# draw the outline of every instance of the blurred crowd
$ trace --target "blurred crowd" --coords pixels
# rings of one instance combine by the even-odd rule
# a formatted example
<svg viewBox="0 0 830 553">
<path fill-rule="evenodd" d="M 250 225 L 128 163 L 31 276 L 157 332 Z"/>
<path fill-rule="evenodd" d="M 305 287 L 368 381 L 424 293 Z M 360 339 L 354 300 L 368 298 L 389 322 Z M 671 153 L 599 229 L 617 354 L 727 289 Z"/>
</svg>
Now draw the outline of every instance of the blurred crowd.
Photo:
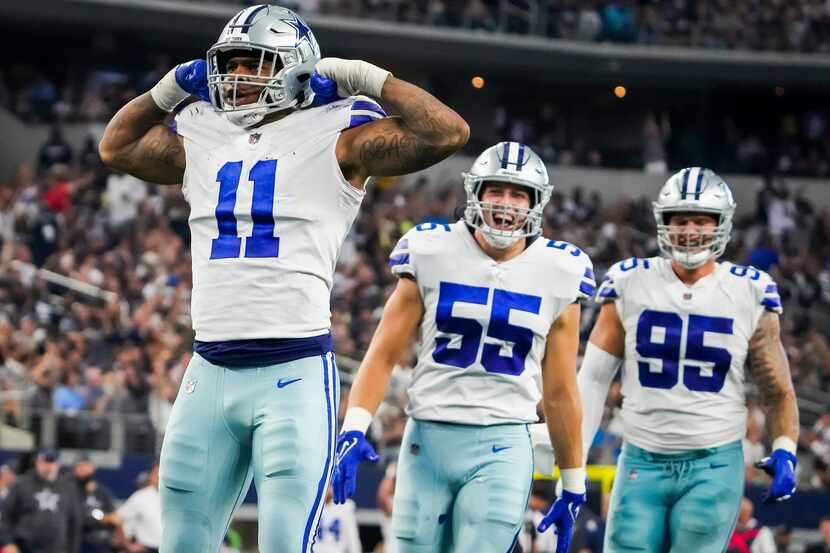
<svg viewBox="0 0 830 553">
<path fill-rule="evenodd" d="M 676 0 L 670 2 L 655 0 L 385 0 L 316 0 L 292 3 L 303 13 L 322 13 L 416 24 L 546 36 L 552 38 L 594 42 L 605 42 L 719 49 L 819 52 L 830 51 L 830 8 L 823 0 L 799 0 L 786 2 L 773 0 Z"/>
</svg>

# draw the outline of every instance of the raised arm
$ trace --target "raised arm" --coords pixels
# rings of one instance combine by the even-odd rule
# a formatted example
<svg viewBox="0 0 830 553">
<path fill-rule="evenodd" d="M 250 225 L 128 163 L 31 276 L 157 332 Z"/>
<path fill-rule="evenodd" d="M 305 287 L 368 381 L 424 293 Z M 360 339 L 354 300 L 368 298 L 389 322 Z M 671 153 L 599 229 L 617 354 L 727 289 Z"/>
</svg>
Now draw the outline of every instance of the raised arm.
<svg viewBox="0 0 830 553">
<path fill-rule="evenodd" d="M 455 111 L 421 88 L 391 75 L 389 72 L 363 61 L 327 58 L 317 63 L 317 70 L 320 74 L 337 82 L 340 95 L 351 95 L 361 92 L 380 99 L 401 116 L 387 118 L 342 132 L 337 145 L 337 156 L 344 175 L 354 186 L 361 187 L 367 177 L 406 174 L 426 168 L 451 155 L 465 145 L 470 135 L 469 126 Z"/>
<path fill-rule="evenodd" d="M 114 170 L 130 174 L 141 179 L 161 184 L 177 184 L 182 182 L 185 166 L 185 153 L 181 139 L 162 123 L 167 113 L 158 107 L 149 92 L 137 97 L 121 108 L 108 124 L 99 146 L 99 154 L 103 163 Z"/>
<path fill-rule="evenodd" d="M 171 69 L 150 91 L 135 98 L 119 110 L 107 126 L 99 146 L 99 154 L 104 164 L 115 170 L 127 173 L 147 181 L 163 184 L 177 184 L 182 182 L 185 166 L 185 152 L 182 139 L 163 124 L 165 117 L 180 103 L 192 94 L 202 99 L 207 99 L 206 61 L 194 60 Z"/>
</svg>

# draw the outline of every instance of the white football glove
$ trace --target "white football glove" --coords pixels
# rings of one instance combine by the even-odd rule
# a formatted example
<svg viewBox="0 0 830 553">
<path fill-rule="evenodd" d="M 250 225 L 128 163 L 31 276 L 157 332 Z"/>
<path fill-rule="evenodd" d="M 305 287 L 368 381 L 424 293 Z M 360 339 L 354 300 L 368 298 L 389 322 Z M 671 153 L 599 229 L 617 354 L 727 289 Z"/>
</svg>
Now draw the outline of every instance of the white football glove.
<svg viewBox="0 0 830 553">
<path fill-rule="evenodd" d="M 320 75 L 336 81 L 338 95 L 345 98 L 362 92 L 370 96 L 379 98 L 386 79 L 391 76 L 390 72 L 365 61 L 359 60 L 348 60 L 330 57 L 322 59 L 316 64 L 315 69 Z"/>
</svg>

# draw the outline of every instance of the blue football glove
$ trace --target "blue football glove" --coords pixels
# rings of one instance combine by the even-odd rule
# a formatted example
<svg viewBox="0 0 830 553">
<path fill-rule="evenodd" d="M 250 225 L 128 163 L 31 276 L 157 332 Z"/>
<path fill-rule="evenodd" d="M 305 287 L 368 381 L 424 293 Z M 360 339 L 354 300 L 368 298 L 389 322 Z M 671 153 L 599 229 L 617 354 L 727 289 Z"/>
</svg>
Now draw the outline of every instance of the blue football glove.
<svg viewBox="0 0 830 553">
<path fill-rule="evenodd" d="M 340 434 L 337 441 L 335 463 L 332 484 L 333 496 L 336 504 L 341 504 L 354 494 L 356 486 L 356 479 L 358 466 L 363 461 L 377 462 L 379 458 L 363 432 L 354 430 Z"/>
<path fill-rule="evenodd" d="M 196 97 L 205 101 L 209 101 L 209 93 L 207 79 L 207 65 L 205 59 L 197 59 L 176 66 L 175 71 L 176 82 L 183 90 Z"/>
<path fill-rule="evenodd" d="M 764 458 L 754 466 L 762 470 L 773 478 L 768 491 L 764 495 L 762 499 L 764 503 L 771 503 L 784 501 L 790 499 L 795 492 L 796 486 L 795 468 L 797 464 L 797 457 L 785 449 L 777 449 L 772 452 L 771 456 Z"/>
<path fill-rule="evenodd" d="M 323 76 L 315 71 L 310 78 L 310 86 L 315 95 L 312 104 L 313 107 L 322 106 L 341 99 L 338 95 L 337 90 L 337 84 L 335 80 Z"/>
<path fill-rule="evenodd" d="M 569 546 L 575 522 L 581 506 L 586 502 L 586 493 L 579 494 L 564 490 L 561 496 L 556 500 L 538 526 L 538 532 L 542 533 L 550 527 L 555 525 L 555 532 L 557 536 L 557 540 L 556 553 L 567 553 Z"/>
</svg>

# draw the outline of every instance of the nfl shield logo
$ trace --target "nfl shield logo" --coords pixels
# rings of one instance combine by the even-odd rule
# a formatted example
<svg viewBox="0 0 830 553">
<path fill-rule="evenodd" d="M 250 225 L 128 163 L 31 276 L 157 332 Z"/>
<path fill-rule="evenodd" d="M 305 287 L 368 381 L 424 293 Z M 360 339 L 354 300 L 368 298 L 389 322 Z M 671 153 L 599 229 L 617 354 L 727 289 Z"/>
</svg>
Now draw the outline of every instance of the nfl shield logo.
<svg viewBox="0 0 830 553">
<path fill-rule="evenodd" d="M 628 475 L 629 480 L 635 480 L 638 478 L 638 474 L 636 470 L 631 470 Z"/>
<path fill-rule="evenodd" d="M 259 140 L 261 137 L 261 133 L 253 133 L 249 135 L 249 144 L 253 145 L 257 144 Z"/>
<path fill-rule="evenodd" d="M 190 394 L 194 392 L 197 382 L 196 380 L 189 380 L 186 382 L 185 389 L 185 393 Z"/>
</svg>

